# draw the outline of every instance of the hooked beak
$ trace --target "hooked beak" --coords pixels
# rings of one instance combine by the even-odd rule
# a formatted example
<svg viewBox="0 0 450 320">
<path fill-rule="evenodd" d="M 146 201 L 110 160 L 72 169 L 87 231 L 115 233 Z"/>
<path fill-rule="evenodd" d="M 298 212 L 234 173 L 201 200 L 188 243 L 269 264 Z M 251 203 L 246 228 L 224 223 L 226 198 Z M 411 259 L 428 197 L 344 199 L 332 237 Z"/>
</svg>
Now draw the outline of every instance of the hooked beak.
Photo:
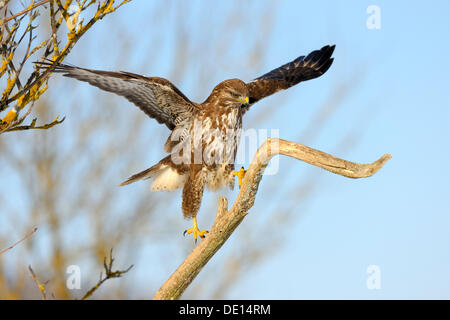
<svg viewBox="0 0 450 320">
<path fill-rule="evenodd" d="M 245 105 L 248 105 L 249 101 L 249 97 L 247 96 L 243 99 L 238 99 L 236 100 Z"/>
</svg>

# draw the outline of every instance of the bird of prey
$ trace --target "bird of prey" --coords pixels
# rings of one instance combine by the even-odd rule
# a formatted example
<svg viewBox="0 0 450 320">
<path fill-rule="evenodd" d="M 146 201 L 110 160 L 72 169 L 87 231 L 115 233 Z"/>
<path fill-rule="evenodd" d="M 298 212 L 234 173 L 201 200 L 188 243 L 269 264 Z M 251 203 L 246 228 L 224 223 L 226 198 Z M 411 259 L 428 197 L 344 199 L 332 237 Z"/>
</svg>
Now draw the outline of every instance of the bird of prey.
<svg viewBox="0 0 450 320">
<path fill-rule="evenodd" d="M 127 72 L 116 72 L 93 70 L 62 64 L 53 66 L 51 62 L 40 63 L 40 67 L 54 67 L 53 71 L 78 80 L 86 82 L 101 89 L 124 97 L 137 106 L 150 117 L 167 126 L 172 131 L 163 149 L 169 154 L 153 166 L 128 178 L 122 185 L 126 185 L 142 179 L 153 179 L 151 191 L 171 191 L 182 187 L 182 210 L 185 218 L 192 218 L 194 226 L 184 232 L 193 235 L 196 241 L 197 237 L 204 238 L 207 231 L 198 229 L 196 216 L 200 206 L 205 187 L 211 190 L 216 190 L 224 186 L 234 187 L 234 175 L 238 175 L 234 169 L 234 164 L 242 123 L 242 118 L 251 106 L 263 98 L 307 80 L 319 77 L 329 69 L 333 61 L 332 56 L 335 46 L 328 45 L 305 56 L 301 56 L 247 83 L 238 79 L 225 80 L 217 85 L 203 103 L 196 103 L 190 100 L 167 79 L 156 77 L 149 77 Z"/>
</svg>

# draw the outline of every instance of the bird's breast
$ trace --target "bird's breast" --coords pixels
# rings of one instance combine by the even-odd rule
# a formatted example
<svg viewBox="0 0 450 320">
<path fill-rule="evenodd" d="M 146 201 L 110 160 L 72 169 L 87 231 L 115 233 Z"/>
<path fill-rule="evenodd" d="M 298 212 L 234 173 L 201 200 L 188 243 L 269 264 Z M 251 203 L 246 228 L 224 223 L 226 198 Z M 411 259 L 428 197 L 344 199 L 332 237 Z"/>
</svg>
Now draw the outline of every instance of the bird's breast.
<svg viewBox="0 0 450 320">
<path fill-rule="evenodd" d="M 208 165 L 233 164 L 236 156 L 236 152 L 240 139 L 242 124 L 242 118 L 239 109 L 235 108 L 219 108 L 211 110 L 206 110 L 195 119 L 191 132 L 198 159 L 199 148 L 201 148 L 202 159 L 202 163 Z"/>
</svg>

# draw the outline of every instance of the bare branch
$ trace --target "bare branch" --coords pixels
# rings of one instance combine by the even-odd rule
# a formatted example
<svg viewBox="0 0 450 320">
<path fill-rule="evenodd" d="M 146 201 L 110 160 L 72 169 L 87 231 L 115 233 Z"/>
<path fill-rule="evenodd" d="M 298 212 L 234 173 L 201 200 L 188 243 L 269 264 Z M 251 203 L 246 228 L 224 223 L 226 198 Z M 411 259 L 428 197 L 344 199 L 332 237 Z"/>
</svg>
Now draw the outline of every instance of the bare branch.
<svg viewBox="0 0 450 320">
<path fill-rule="evenodd" d="M 201 270 L 212 257 L 222 246 L 245 217 L 249 209 L 253 206 L 256 194 L 264 171 L 272 157 L 279 154 L 289 156 L 343 176 L 351 178 L 360 178 L 372 176 L 393 156 L 386 154 L 371 164 L 359 164 L 340 159 L 326 153 L 289 141 L 271 138 L 267 140 L 258 150 L 246 174 L 241 188 L 237 198 L 231 209 L 227 211 L 227 201 L 224 197 L 220 199 L 215 221 L 208 235 L 191 253 L 156 293 L 154 297 L 155 300 L 167 300 L 178 299 Z"/>
<path fill-rule="evenodd" d="M 65 116 L 60 120 L 58 120 L 59 116 L 58 116 L 51 122 L 40 126 L 36 126 L 37 117 L 36 119 L 35 117 L 29 125 L 20 126 L 16 126 L 12 128 L 5 130 L 6 132 L 15 131 L 21 131 L 25 130 L 36 129 L 45 130 L 51 128 L 56 125 L 60 124 L 65 120 Z"/>
<path fill-rule="evenodd" d="M 31 266 L 30 264 L 28 268 L 30 272 L 30 275 L 33 280 L 36 284 L 38 288 L 39 289 L 41 294 L 42 300 L 47 300 L 45 289 L 45 286 L 42 284 L 41 284 Z"/>
<path fill-rule="evenodd" d="M 73 0 L 67 1 L 63 5 L 60 0 L 54 0 L 59 8 L 55 11 L 53 0 L 45 0 L 31 5 L 26 9 L 0 22 L 0 52 L 2 59 L 0 66 L 0 76 L 7 72 L 8 76 L 5 89 L 0 100 L 0 112 L 5 110 L 16 100 L 16 106 L 9 111 L 0 123 L 0 133 L 7 131 L 34 129 L 47 129 L 60 122 L 55 121 L 42 127 L 28 126 L 16 128 L 17 124 L 11 126 L 10 123 L 15 120 L 19 112 L 30 102 L 39 98 L 47 90 L 47 81 L 55 66 L 63 61 L 78 41 L 93 25 L 107 15 L 113 12 L 132 0 L 124 0 L 114 7 L 114 0 L 99 2 L 97 10 L 87 24 L 83 24 L 83 19 L 79 20 L 78 14 L 96 2 L 92 1 L 86 4 L 86 0 L 78 3 L 78 13 L 71 18 L 67 10 Z M 38 15 L 36 8 L 50 1 L 50 18 L 51 36 L 32 49 L 33 35 L 33 30 L 39 27 L 31 25 Z M 30 57 L 45 46 L 46 49 L 37 61 L 51 60 L 55 64 L 42 73 L 35 69 L 31 74 L 23 87 L 20 82 L 19 77 L 23 67 Z M 17 71 L 13 62 L 16 51 L 27 33 L 29 36 L 29 42 L 22 60 Z M 64 19 L 70 31 L 67 35 L 67 40 L 64 47 L 60 50 L 57 32 L 59 27 Z M 19 40 L 15 41 L 16 34 L 24 17 L 27 12 L 29 19 L 28 25 Z M 8 21 L 15 19 L 11 30 L 8 26 Z M 13 90 L 16 85 L 18 90 Z M 3 29 L 7 31 L 4 35 Z M 53 53 L 52 58 L 48 56 Z"/>
<path fill-rule="evenodd" d="M 15 14 L 12 16 L 5 19 L 1 22 L 2 25 L 13 19 L 14 19 L 36 8 L 44 4 L 49 2 L 51 0 L 44 0 L 40 2 L 16 14 Z"/>
<path fill-rule="evenodd" d="M 102 273 L 100 274 L 100 278 L 96 285 L 95 285 L 89 290 L 87 292 L 81 299 L 81 300 L 85 300 L 89 298 L 103 283 L 109 279 L 115 278 L 119 278 L 124 274 L 128 272 L 133 266 L 134 265 L 130 265 L 127 269 L 123 270 L 120 270 L 112 271 L 113 261 L 114 263 L 113 253 L 113 249 L 111 249 L 110 254 L 109 261 L 107 264 L 107 259 L 105 256 L 104 261 L 105 277 L 102 276 Z"/>
<path fill-rule="evenodd" d="M 20 243 L 24 241 L 34 234 L 37 230 L 37 227 L 34 227 L 32 231 L 31 231 L 21 239 L 9 247 L 4 249 L 0 251 L 0 255 L 1 255 L 13 248 Z"/>
</svg>

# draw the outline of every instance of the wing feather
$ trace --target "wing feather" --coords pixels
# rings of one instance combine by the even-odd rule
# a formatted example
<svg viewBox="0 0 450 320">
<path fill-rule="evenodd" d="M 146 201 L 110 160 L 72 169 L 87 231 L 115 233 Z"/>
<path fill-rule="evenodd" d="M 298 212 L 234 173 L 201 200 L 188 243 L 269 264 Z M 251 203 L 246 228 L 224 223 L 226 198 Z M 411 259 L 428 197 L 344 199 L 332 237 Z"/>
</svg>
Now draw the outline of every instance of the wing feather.
<svg viewBox="0 0 450 320">
<path fill-rule="evenodd" d="M 149 116 L 166 125 L 169 129 L 173 130 L 177 124 L 189 118 L 192 114 L 193 110 L 197 108 L 196 104 L 192 102 L 178 89 L 169 81 L 163 78 L 153 77 L 147 77 L 132 73 L 126 72 L 114 72 L 86 69 L 63 64 L 58 64 L 53 71 L 78 80 L 86 82 L 103 90 L 117 94 L 124 97 L 137 106 L 145 113 Z M 53 64 L 42 61 L 39 66 L 48 68 Z"/>
<path fill-rule="evenodd" d="M 319 77 L 329 69 L 333 61 L 332 55 L 336 45 L 329 46 L 327 45 L 319 50 L 315 50 L 306 56 L 301 56 L 292 61 L 273 70 L 255 79 L 247 84 L 249 91 L 249 106 L 243 111 L 247 111 L 250 106 L 260 100 L 279 91 L 286 89 L 297 84 L 302 81 L 305 81 Z"/>
</svg>

